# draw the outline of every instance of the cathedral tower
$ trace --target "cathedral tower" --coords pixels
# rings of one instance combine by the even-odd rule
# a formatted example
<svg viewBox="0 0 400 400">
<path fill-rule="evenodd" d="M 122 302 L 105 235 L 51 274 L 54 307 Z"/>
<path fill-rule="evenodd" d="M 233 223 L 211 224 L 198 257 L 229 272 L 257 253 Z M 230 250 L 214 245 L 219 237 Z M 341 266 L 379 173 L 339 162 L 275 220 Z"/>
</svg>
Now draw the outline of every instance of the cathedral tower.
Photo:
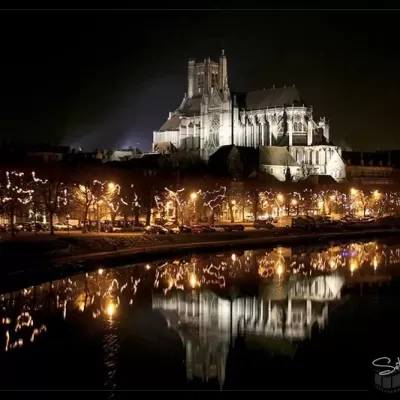
<svg viewBox="0 0 400 400">
<path fill-rule="evenodd" d="M 223 49 L 218 63 L 206 57 L 203 62 L 198 62 L 194 59 L 189 59 L 188 66 L 188 99 L 204 94 L 211 95 L 212 91 L 217 88 L 222 92 L 226 92 L 228 91 L 227 58 Z"/>
</svg>

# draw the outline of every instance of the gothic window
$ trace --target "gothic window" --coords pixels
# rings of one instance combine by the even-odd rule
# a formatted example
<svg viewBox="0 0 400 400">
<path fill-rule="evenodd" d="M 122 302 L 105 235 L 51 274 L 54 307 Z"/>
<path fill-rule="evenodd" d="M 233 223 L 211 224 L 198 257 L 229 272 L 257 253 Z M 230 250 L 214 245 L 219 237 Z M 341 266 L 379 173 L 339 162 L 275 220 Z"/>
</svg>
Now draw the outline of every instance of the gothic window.
<svg viewBox="0 0 400 400">
<path fill-rule="evenodd" d="M 201 88 L 203 87 L 204 83 L 204 75 L 203 73 L 199 73 L 198 76 L 198 87 Z"/>
<path fill-rule="evenodd" d="M 309 154 L 309 164 L 312 164 L 312 153 L 314 152 L 310 151 Z"/>
<path fill-rule="evenodd" d="M 300 132 L 304 132 L 304 128 L 302 122 L 298 122 L 298 130 L 296 131 Z"/>
<path fill-rule="evenodd" d="M 214 87 L 218 86 L 217 85 L 217 75 L 216 73 L 212 73 L 211 79 L 212 78 L 211 82 L 211 86 Z"/>
<path fill-rule="evenodd" d="M 220 119 L 220 115 L 218 114 L 213 114 L 211 121 L 210 132 L 210 137 L 209 142 L 210 147 L 218 147 L 219 145 L 219 139 Z"/>
<path fill-rule="evenodd" d="M 320 154 L 318 153 L 320 153 L 318 149 L 316 152 L 316 163 L 318 166 L 319 162 L 319 160 L 320 156 L 319 158 Z"/>
<path fill-rule="evenodd" d="M 293 127 L 293 131 L 296 132 L 298 131 L 298 123 L 296 122 L 294 122 Z"/>
<path fill-rule="evenodd" d="M 284 123 L 285 122 L 281 121 L 278 126 L 278 131 L 279 133 L 283 133 L 284 131 Z"/>
</svg>

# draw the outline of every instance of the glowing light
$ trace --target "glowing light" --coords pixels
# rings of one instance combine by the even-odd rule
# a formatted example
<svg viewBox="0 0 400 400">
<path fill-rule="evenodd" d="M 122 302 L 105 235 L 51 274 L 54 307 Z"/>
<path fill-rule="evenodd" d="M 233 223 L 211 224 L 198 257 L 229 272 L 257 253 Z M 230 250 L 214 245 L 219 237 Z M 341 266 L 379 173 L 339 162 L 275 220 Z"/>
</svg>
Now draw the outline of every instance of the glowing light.
<svg viewBox="0 0 400 400">
<path fill-rule="evenodd" d="M 350 272 L 353 273 L 358 267 L 358 265 L 356 261 L 354 260 L 355 261 L 351 261 L 350 266 Z"/>
<path fill-rule="evenodd" d="M 373 263 L 374 270 L 376 270 L 378 266 L 378 261 L 376 256 L 374 256 Z"/>
<path fill-rule="evenodd" d="M 234 263 L 236 260 L 236 254 L 232 254 L 231 258 Z"/>
<path fill-rule="evenodd" d="M 113 182 L 109 182 L 108 185 L 108 189 L 110 190 L 114 190 L 116 186 Z"/>
<path fill-rule="evenodd" d="M 104 270 L 100 268 L 98 271 L 98 274 L 101 275 L 103 274 Z"/>
<path fill-rule="evenodd" d="M 351 195 L 355 196 L 353 195 L 356 195 L 358 193 L 357 189 L 353 188 L 352 187 L 350 191 Z"/>
<path fill-rule="evenodd" d="M 279 202 L 283 202 L 284 198 L 285 197 L 281 194 L 279 194 L 277 195 L 277 199 Z"/>
<path fill-rule="evenodd" d="M 284 270 L 284 268 L 282 264 L 280 263 L 278 263 L 276 268 L 276 272 L 279 277 L 283 274 Z"/>
<path fill-rule="evenodd" d="M 106 309 L 106 314 L 110 317 L 111 317 L 115 314 L 116 308 L 115 304 L 111 303 L 109 304 L 108 305 Z"/>
<path fill-rule="evenodd" d="M 298 203 L 296 199 L 292 199 L 291 202 L 292 205 L 297 205 L 297 203 Z"/>
<path fill-rule="evenodd" d="M 151 267 L 148 263 L 145 267 L 146 270 L 150 270 L 151 268 Z"/>
<path fill-rule="evenodd" d="M 190 286 L 193 288 L 197 286 L 198 284 L 198 282 L 196 276 L 193 274 L 191 274 L 189 280 Z"/>
<path fill-rule="evenodd" d="M 197 193 L 193 192 L 193 194 L 192 192 L 190 196 L 192 200 L 195 200 L 197 197 Z"/>
</svg>

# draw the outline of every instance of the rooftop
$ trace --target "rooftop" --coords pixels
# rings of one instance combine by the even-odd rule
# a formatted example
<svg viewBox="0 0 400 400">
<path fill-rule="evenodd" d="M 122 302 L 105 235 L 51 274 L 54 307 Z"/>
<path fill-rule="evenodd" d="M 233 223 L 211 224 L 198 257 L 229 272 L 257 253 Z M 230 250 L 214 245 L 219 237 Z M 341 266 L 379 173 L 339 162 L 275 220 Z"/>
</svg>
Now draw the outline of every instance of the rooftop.
<svg viewBox="0 0 400 400">
<path fill-rule="evenodd" d="M 243 109 L 250 110 L 266 109 L 267 108 L 289 106 L 303 106 L 305 103 L 298 90 L 295 86 L 288 87 L 272 88 L 247 92 L 239 92 L 235 93 L 238 106 Z"/>
</svg>

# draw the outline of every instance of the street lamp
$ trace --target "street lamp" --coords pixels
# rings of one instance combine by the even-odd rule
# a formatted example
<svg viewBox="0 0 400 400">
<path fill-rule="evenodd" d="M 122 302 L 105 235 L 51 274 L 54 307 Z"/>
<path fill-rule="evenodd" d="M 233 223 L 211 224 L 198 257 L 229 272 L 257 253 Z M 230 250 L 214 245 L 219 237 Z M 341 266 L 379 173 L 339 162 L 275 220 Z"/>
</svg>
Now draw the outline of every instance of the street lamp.
<svg viewBox="0 0 400 400">
<path fill-rule="evenodd" d="M 197 196 L 197 193 L 193 192 L 193 194 L 192 192 L 190 196 L 193 201 L 196 200 Z"/>
</svg>

